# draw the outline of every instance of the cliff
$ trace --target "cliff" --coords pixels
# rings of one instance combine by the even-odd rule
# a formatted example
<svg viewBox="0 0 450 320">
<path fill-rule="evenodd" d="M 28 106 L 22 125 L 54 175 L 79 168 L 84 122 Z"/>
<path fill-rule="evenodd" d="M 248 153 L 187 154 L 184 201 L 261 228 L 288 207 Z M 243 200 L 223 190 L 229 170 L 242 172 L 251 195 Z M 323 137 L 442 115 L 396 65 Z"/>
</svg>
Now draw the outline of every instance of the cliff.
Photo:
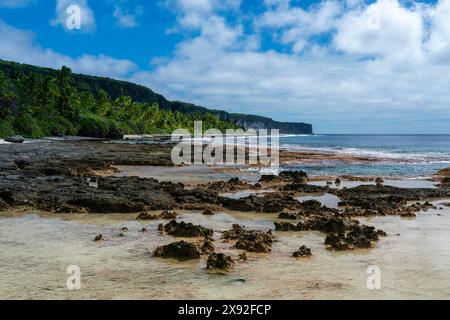
<svg viewBox="0 0 450 320">
<path fill-rule="evenodd" d="M 313 130 L 312 125 L 304 123 L 297 123 L 279 122 L 269 118 L 260 116 L 231 113 L 222 110 L 208 109 L 204 107 L 180 101 L 169 101 L 163 96 L 144 86 L 128 82 L 102 77 L 92 76 L 80 74 L 73 74 L 75 88 L 81 91 L 88 91 L 97 94 L 100 90 L 104 90 L 113 100 L 121 96 L 127 96 L 131 97 L 133 101 L 150 103 L 157 102 L 160 108 L 192 114 L 197 113 L 211 113 L 216 115 L 223 120 L 229 120 L 244 128 L 265 129 L 280 129 L 280 132 L 286 134 L 312 134 Z M 0 60 L 0 70 L 8 74 L 13 73 L 15 69 L 19 69 L 23 72 L 28 73 L 37 73 L 43 75 L 57 76 L 59 71 L 54 69 L 35 66 Z"/>
</svg>

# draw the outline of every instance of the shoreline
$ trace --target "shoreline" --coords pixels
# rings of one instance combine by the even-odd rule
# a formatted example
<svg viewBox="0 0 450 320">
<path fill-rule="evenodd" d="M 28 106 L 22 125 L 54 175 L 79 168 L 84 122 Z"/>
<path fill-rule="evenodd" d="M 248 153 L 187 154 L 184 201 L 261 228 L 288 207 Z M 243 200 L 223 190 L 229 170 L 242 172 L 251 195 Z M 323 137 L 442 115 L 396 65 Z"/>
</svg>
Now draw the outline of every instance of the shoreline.
<svg viewBox="0 0 450 320">
<path fill-rule="evenodd" d="M 365 269 L 374 258 L 384 265 L 389 278 L 393 253 L 406 248 L 413 234 L 422 230 L 410 229 L 412 225 L 425 223 L 430 230 L 439 228 L 439 238 L 430 233 L 430 240 L 434 243 L 450 230 L 450 206 L 450 189 L 446 184 L 448 172 L 444 170 L 435 178 L 443 183 L 439 187 L 429 181 L 387 180 L 374 182 L 372 177 L 341 176 L 339 181 L 328 176 L 321 180 L 298 171 L 284 171 L 278 176 L 261 175 L 234 169 L 221 171 L 213 167 L 177 167 L 170 165 L 170 144 L 114 144 L 97 141 L 56 141 L 58 142 L 0 146 L 0 229 L 3 239 L 0 244 L 5 260 L 5 274 L 0 277 L 0 284 L 7 289 L 5 297 L 19 297 L 19 293 L 8 279 L 16 279 L 12 267 L 17 259 L 27 259 L 34 274 L 45 274 L 48 279 L 56 277 L 51 273 L 67 264 L 80 264 L 96 277 L 87 280 L 92 291 L 79 293 L 82 298 L 99 297 L 176 298 L 182 284 L 190 283 L 188 291 L 192 298 L 225 298 L 235 296 L 243 298 L 264 298 L 270 294 L 264 287 L 274 287 L 276 298 L 328 298 L 327 293 L 344 294 L 347 286 L 353 287 L 346 297 L 366 296 L 368 292 L 362 291 L 365 281 L 357 282 L 342 275 L 334 279 L 320 270 L 348 270 L 356 280 L 365 275 Z M 30 282 L 42 282 L 30 274 L 24 284 L 39 297 L 65 298 L 67 294 L 61 290 L 61 283 L 51 282 L 49 291 L 29 287 Z M 190 244 L 196 255 L 184 262 L 183 252 L 164 252 L 166 246 L 181 241 Z M 226 270 L 210 268 L 215 253 L 224 253 L 232 262 Z M 440 254 L 438 247 L 417 243 L 415 248 L 421 255 Z M 303 244 L 313 251 L 310 258 L 292 258 Z M 61 255 L 61 265 L 52 261 L 52 253 L 36 247 L 35 242 L 44 248 L 49 247 Z M 226 286 L 226 291 L 213 293 L 206 288 L 219 285 Z M 137 290 L 139 283 L 147 285 L 155 294 Z M 291 277 L 304 286 L 305 290 L 295 291 Z M 109 274 L 121 280 L 105 287 L 104 281 L 111 281 Z M 391 279 L 401 283 L 403 296 L 410 296 L 402 280 Z M 396 293 L 389 291 L 376 297 L 396 297 Z M 296 276 L 295 268 L 306 268 L 307 272 Z M 158 281 L 170 284 L 168 289 L 155 285 Z M 281 272 L 279 285 L 270 281 Z M 439 275 L 440 282 L 450 281 L 445 275 Z M 111 261 L 109 265 L 97 264 L 98 260 Z M 15 248 L 18 242 L 24 249 L 18 253 Z M 157 251 L 161 253 L 165 258 L 155 257 Z M 102 241 L 92 241 L 101 234 Z M 243 282 L 226 282 L 243 278 Z M 66 256 L 62 253 L 76 251 Z"/>
</svg>

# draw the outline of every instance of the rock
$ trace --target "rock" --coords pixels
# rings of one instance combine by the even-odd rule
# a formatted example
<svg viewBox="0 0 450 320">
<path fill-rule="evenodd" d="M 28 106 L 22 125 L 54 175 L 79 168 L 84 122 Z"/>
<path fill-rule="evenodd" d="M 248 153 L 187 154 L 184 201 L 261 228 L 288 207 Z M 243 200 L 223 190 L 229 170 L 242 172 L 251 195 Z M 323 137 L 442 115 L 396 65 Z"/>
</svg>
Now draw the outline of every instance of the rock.
<svg viewBox="0 0 450 320">
<path fill-rule="evenodd" d="M 285 222 L 274 222 L 275 228 L 278 231 L 297 231 L 297 226 L 293 224 Z"/>
<path fill-rule="evenodd" d="M 450 191 L 445 189 L 431 188 L 399 188 L 390 186 L 382 185 L 377 186 L 373 185 L 364 185 L 353 188 L 339 190 L 337 194 L 347 205 L 359 208 L 357 215 L 363 215 L 367 216 L 374 215 L 400 215 L 407 211 L 416 212 L 433 208 L 435 207 L 429 203 L 422 204 L 418 203 L 409 205 L 409 201 L 421 201 L 433 199 L 445 198 L 449 196 Z"/>
<path fill-rule="evenodd" d="M 136 218 L 138 220 L 156 220 L 160 218 L 157 215 L 151 214 L 147 212 L 143 212 L 139 214 Z"/>
<path fill-rule="evenodd" d="M 0 211 L 5 211 L 9 209 L 9 207 L 7 203 L 0 199 Z"/>
<path fill-rule="evenodd" d="M 148 229 L 144 228 L 142 228 L 141 231 L 143 233 L 148 233 Z"/>
<path fill-rule="evenodd" d="M 338 178 L 335 180 L 335 184 L 338 185 L 340 185 L 342 181 L 340 181 L 342 180 Z"/>
<path fill-rule="evenodd" d="M 168 210 L 161 212 L 160 218 L 166 220 L 171 220 L 176 219 L 177 215 L 175 212 L 167 211 Z"/>
<path fill-rule="evenodd" d="M 303 211 L 307 212 L 308 213 L 317 213 L 322 207 L 322 203 L 316 200 L 308 200 L 306 201 L 305 201 L 300 204 Z"/>
<path fill-rule="evenodd" d="M 442 205 L 447 206 L 445 207 L 450 207 L 450 203 L 443 203 Z"/>
<path fill-rule="evenodd" d="M 127 232 L 130 230 L 126 227 L 124 227 L 120 230 L 123 232 Z"/>
<path fill-rule="evenodd" d="M 283 182 L 283 179 L 281 177 L 274 175 L 262 175 L 262 176 L 259 181 L 259 183 L 278 183 Z"/>
<path fill-rule="evenodd" d="M 205 239 L 201 247 L 201 252 L 205 254 L 209 254 L 214 252 L 215 249 L 213 241 L 210 239 Z"/>
<path fill-rule="evenodd" d="M 286 209 L 289 210 L 295 210 L 300 207 L 300 203 L 292 197 L 280 194 L 266 194 L 261 197 L 254 195 L 247 197 L 239 199 L 224 198 L 222 201 L 222 206 L 230 210 L 248 212 L 250 211 L 272 213 L 277 213 L 282 211 Z"/>
<path fill-rule="evenodd" d="M 25 139 L 21 136 L 9 136 L 11 137 L 6 137 L 4 140 L 4 141 L 12 143 L 16 143 L 20 144 L 25 142 Z"/>
<path fill-rule="evenodd" d="M 405 213 L 401 213 L 400 216 L 403 218 L 416 218 L 416 214 L 412 212 L 403 212 Z"/>
<path fill-rule="evenodd" d="M 226 254 L 220 253 L 213 253 L 209 255 L 207 262 L 207 269 L 211 270 L 212 269 L 225 270 L 229 270 L 233 265 L 233 259 L 229 256 L 224 255 Z"/>
<path fill-rule="evenodd" d="M 240 254 L 239 253 L 239 257 L 238 261 L 247 262 L 248 260 L 247 254 L 245 252 Z"/>
<path fill-rule="evenodd" d="M 172 221 L 165 225 L 163 229 L 166 233 L 173 236 L 184 237 L 202 237 L 207 238 L 213 236 L 213 230 L 201 226 L 195 225 L 191 223 L 179 222 L 179 224 L 176 220 L 172 220 Z"/>
<path fill-rule="evenodd" d="M 308 257 L 312 255 L 311 253 L 311 249 L 306 247 L 307 246 L 303 246 L 299 248 L 299 250 L 293 253 L 293 257 Z"/>
<path fill-rule="evenodd" d="M 182 261 L 200 258 L 200 253 L 198 249 L 194 244 L 183 241 L 175 242 L 168 245 L 158 247 L 154 252 L 154 256 L 156 257 L 169 258 L 173 258 Z"/>
<path fill-rule="evenodd" d="M 203 215 L 208 215 L 209 216 L 214 215 L 214 212 L 212 210 L 208 209 L 206 209 L 203 213 Z"/>
<path fill-rule="evenodd" d="M 233 225 L 232 230 L 226 231 L 223 232 L 223 239 L 228 240 L 237 240 L 234 248 L 245 250 L 251 252 L 257 252 L 259 253 L 270 252 L 273 242 L 274 237 L 269 230 L 269 232 L 265 232 L 257 230 L 247 230 L 243 227 L 239 225 Z"/>
<path fill-rule="evenodd" d="M 28 166 L 30 166 L 31 165 L 29 161 L 24 159 L 16 159 L 15 158 L 14 163 L 17 167 L 18 169 L 23 170 Z"/>
<path fill-rule="evenodd" d="M 296 230 L 301 231 L 313 230 L 314 231 L 319 231 L 327 233 L 343 233 L 347 229 L 351 222 L 341 217 L 331 216 L 326 216 L 316 215 L 305 219 L 297 224 Z"/>
<path fill-rule="evenodd" d="M 348 244 L 344 241 L 345 237 L 343 234 L 335 235 L 337 234 L 330 234 L 326 237 L 325 241 L 325 244 L 331 247 L 329 248 L 337 251 L 341 251 L 348 250 L 350 249 Z"/>
<path fill-rule="evenodd" d="M 282 191 L 287 192 L 308 193 L 315 193 L 313 194 L 320 193 L 330 192 L 333 190 L 328 187 L 319 186 L 315 185 L 310 185 L 302 183 L 290 183 L 292 184 L 287 184 L 280 187 L 279 190 Z"/>
<path fill-rule="evenodd" d="M 281 178 L 286 181 L 292 181 L 295 183 L 306 184 L 308 181 L 308 176 L 306 172 L 302 171 L 282 171 L 279 176 Z"/>
<path fill-rule="evenodd" d="M 280 213 L 278 217 L 281 219 L 292 220 L 296 220 L 298 218 L 298 214 L 294 212 L 288 212 L 284 211 Z"/>
<path fill-rule="evenodd" d="M 354 225 L 347 234 L 343 233 L 332 233 L 327 236 L 325 242 L 326 245 L 331 246 L 328 248 L 339 251 L 352 249 L 359 248 L 372 248 L 372 242 L 378 241 L 380 236 L 384 236 L 387 234 L 383 231 L 377 230 L 373 227 L 362 225 L 364 226 Z"/>
<path fill-rule="evenodd" d="M 104 240 L 103 236 L 104 235 L 101 234 L 97 235 L 94 239 L 95 242 L 99 242 Z"/>
<path fill-rule="evenodd" d="M 381 178 L 379 177 L 375 179 L 375 183 L 378 185 L 380 185 L 384 184 L 384 180 Z"/>
</svg>

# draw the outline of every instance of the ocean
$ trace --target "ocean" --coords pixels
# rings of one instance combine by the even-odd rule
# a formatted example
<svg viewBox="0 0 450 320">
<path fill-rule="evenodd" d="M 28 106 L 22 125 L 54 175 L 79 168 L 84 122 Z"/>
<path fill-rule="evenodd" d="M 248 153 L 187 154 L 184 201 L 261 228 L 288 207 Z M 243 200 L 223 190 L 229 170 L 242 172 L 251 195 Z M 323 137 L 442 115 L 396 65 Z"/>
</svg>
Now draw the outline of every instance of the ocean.
<svg viewBox="0 0 450 320">
<path fill-rule="evenodd" d="M 313 175 L 340 175 L 344 174 L 355 175 L 371 175 L 394 176 L 417 178 L 429 177 L 439 170 L 450 166 L 450 135 L 349 135 L 339 134 L 331 135 L 288 135 L 280 137 L 280 146 L 292 150 L 306 150 L 339 153 L 350 155 L 375 158 L 379 161 L 369 163 L 359 162 L 320 161 L 316 163 L 299 165 L 295 164 L 289 165 L 287 169 L 304 170 Z"/>
</svg>

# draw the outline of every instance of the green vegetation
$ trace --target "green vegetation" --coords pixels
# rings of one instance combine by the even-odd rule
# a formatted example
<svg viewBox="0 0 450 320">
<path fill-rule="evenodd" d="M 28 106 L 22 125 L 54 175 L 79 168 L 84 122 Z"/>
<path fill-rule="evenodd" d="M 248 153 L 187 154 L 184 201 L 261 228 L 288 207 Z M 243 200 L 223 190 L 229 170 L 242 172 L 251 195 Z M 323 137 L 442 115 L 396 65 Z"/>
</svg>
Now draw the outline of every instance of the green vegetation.
<svg viewBox="0 0 450 320">
<path fill-rule="evenodd" d="M 12 63 L 1 62 L 0 69 L 0 137 L 10 136 L 16 134 L 34 138 L 50 136 L 78 135 L 91 137 L 110 138 L 118 138 L 125 134 L 167 134 L 179 128 L 183 128 L 193 131 L 194 121 L 203 120 L 203 129 L 217 128 L 223 131 L 228 128 L 238 128 L 234 122 L 222 120 L 217 116 L 207 112 L 183 112 L 167 109 L 161 109 L 156 101 L 145 102 L 133 100 L 130 96 L 116 94 L 121 90 L 118 84 L 131 85 L 124 82 L 111 80 L 114 94 L 109 93 L 94 82 L 79 81 L 81 75 L 74 75 L 69 68 L 65 67 L 58 71 L 50 69 L 40 68 Z M 82 76 L 88 79 L 97 79 L 93 77 Z"/>
</svg>

